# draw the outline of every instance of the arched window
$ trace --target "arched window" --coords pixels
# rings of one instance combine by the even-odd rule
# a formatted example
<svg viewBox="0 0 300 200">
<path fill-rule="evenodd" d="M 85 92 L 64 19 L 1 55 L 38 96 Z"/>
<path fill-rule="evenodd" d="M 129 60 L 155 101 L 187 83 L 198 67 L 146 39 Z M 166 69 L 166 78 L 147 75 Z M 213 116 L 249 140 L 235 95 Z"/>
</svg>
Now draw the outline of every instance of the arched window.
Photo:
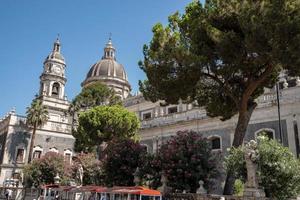
<svg viewBox="0 0 300 200">
<path fill-rule="evenodd" d="M 221 150 L 222 148 L 222 144 L 221 137 L 216 135 L 217 136 L 212 136 L 208 137 L 208 139 L 211 143 L 211 146 L 212 150 Z"/>
<path fill-rule="evenodd" d="M 58 153 L 58 149 L 55 147 L 53 147 L 49 149 L 49 152 L 53 152 Z"/>
<path fill-rule="evenodd" d="M 59 96 L 60 86 L 58 82 L 55 82 L 52 87 L 52 96 Z"/>
<path fill-rule="evenodd" d="M 33 149 L 33 153 L 32 157 L 33 159 L 37 159 L 41 158 L 41 157 L 43 150 L 41 146 L 35 146 Z"/>
<path fill-rule="evenodd" d="M 145 152 L 149 152 L 149 148 L 147 144 L 141 144 L 141 146 L 147 151 Z"/>
<path fill-rule="evenodd" d="M 259 130 L 255 132 L 255 138 L 256 138 L 261 135 L 265 135 L 270 139 L 274 139 L 275 137 L 275 131 L 273 129 L 267 128 L 262 128 L 264 129 L 259 129 Z"/>
<path fill-rule="evenodd" d="M 66 162 L 70 163 L 71 162 L 72 154 L 73 154 L 71 150 L 69 149 L 65 149 L 64 152 L 64 158 L 65 162 Z"/>
</svg>

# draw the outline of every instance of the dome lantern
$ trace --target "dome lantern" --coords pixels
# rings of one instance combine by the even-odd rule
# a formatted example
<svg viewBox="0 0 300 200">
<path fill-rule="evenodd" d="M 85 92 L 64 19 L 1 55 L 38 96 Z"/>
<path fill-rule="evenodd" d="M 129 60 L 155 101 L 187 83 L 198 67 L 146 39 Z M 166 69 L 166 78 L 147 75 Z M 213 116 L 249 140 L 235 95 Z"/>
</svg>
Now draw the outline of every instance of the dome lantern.
<svg viewBox="0 0 300 200">
<path fill-rule="evenodd" d="M 112 42 L 111 37 L 110 37 L 104 49 L 104 54 L 103 58 L 106 59 L 111 59 L 116 60 L 115 57 L 115 48 L 113 46 Z"/>
</svg>

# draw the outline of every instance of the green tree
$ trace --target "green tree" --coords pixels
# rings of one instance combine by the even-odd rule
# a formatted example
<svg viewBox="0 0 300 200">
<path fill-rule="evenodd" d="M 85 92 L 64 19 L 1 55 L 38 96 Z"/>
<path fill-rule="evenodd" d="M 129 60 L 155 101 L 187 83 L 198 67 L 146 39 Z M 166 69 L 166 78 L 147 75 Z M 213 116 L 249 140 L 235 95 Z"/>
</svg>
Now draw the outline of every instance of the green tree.
<svg viewBox="0 0 300 200">
<path fill-rule="evenodd" d="M 203 106 L 210 117 L 219 117 L 225 121 L 238 113 L 238 120 L 232 146 L 237 147 L 242 144 L 251 115 L 257 105 L 256 98 L 262 94 L 265 87 L 272 87 L 276 82 L 280 71 L 285 70 L 291 76 L 300 76 L 300 61 L 299 57 L 300 51 L 300 4 L 298 0 L 261 0 L 257 1 L 247 0 L 240 1 L 236 0 L 207 0 L 203 7 L 199 1 L 194 1 L 187 6 L 184 14 L 175 13 L 169 17 L 169 23 L 165 28 L 160 24 L 153 26 L 153 37 L 149 46 L 144 45 L 144 60 L 139 63 L 141 68 L 146 74 L 148 79 L 140 83 L 140 88 L 146 99 L 153 101 L 164 100 L 168 103 L 177 103 L 179 99 L 188 102 L 196 100 L 200 106 Z M 224 191 L 227 194 L 231 193 L 234 180 L 230 179 L 233 172 L 229 172 Z"/>
<path fill-rule="evenodd" d="M 139 127 L 139 121 L 137 117 L 134 113 L 130 112 L 126 109 L 118 105 L 113 106 L 100 106 L 94 107 L 84 112 L 80 113 L 79 118 L 79 125 L 76 132 L 74 133 L 74 137 L 81 142 L 77 144 L 77 150 L 91 151 L 95 146 L 100 146 L 103 142 L 107 142 L 115 138 L 133 138 L 138 136 L 136 134 Z"/>
<path fill-rule="evenodd" d="M 46 107 L 46 106 L 43 105 L 41 100 L 37 98 L 35 98 L 32 102 L 30 107 L 27 107 L 27 112 L 26 110 L 27 118 L 27 122 L 26 120 L 27 125 L 33 128 L 33 132 L 32 132 L 30 145 L 28 157 L 28 162 L 29 164 L 32 158 L 32 153 L 34 145 L 35 137 L 37 128 L 41 126 L 47 122 L 48 118 L 48 111 Z"/>
<path fill-rule="evenodd" d="M 266 136 L 259 136 L 258 139 L 258 148 L 259 158 L 258 163 L 259 169 L 258 173 L 260 177 L 260 185 L 264 188 L 267 195 L 272 198 L 279 199 L 286 199 L 297 196 L 300 192 L 300 161 L 295 158 L 288 148 L 283 146 L 275 140 L 268 139 Z M 247 173 L 246 168 L 244 156 L 244 151 L 243 147 L 231 149 L 230 153 L 225 161 L 225 165 L 228 171 L 234 169 L 236 178 L 239 178 L 245 182 Z"/>
<path fill-rule="evenodd" d="M 84 111 L 88 109 L 92 108 L 96 106 L 111 105 L 121 105 L 121 101 L 120 97 L 116 96 L 115 91 L 102 83 L 98 81 L 90 84 L 82 89 L 80 93 L 74 98 L 69 108 L 69 112 L 72 117 L 72 129 L 73 135 L 77 135 L 75 143 L 75 150 L 80 151 L 86 147 L 88 146 L 85 139 L 80 137 L 74 128 L 74 125 L 78 125 L 78 115 L 80 111 Z M 90 147 L 88 151 L 91 151 Z"/>
<path fill-rule="evenodd" d="M 68 179 L 70 178 L 70 165 L 64 161 L 64 157 L 61 155 L 57 153 L 53 152 L 47 152 L 43 157 L 39 159 L 35 159 L 30 163 L 25 166 L 23 171 L 26 182 L 26 185 L 29 187 L 33 185 L 35 186 L 39 186 L 43 184 L 49 184 L 54 183 L 54 178 L 57 174 L 61 177 L 63 182 Z"/>
<path fill-rule="evenodd" d="M 94 82 L 83 88 L 82 89 L 80 93 L 75 97 L 71 104 L 70 111 L 72 113 L 77 112 L 81 109 L 84 109 L 83 110 L 97 106 L 104 105 L 121 105 L 121 99 L 117 96 L 116 95 L 114 90 L 110 88 L 107 87 L 107 86 L 100 82 Z"/>
<path fill-rule="evenodd" d="M 200 135 L 194 132 L 182 131 L 184 132 L 179 131 L 176 136 L 171 137 L 167 142 L 160 147 L 157 157 L 157 164 L 161 166 L 162 173 L 164 173 L 168 180 L 168 184 L 173 190 L 182 191 L 184 190 L 188 192 L 194 193 L 199 186 L 198 182 L 200 180 L 204 181 L 205 186 L 207 189 L 210 185 L 210 181 L 218 175 L 217 166 L 217 155 L 212 154 L 210 144 L 207 140 Z"/>
<path fill-rule="evenodd" d="M 103 161 L 103 165 L 104 181 L 107 186 L 134 186 L 134 175 L 133 175 L 136 171 L 137 167 L 140 167 L 145 164 L 144 161 L 146 153 L 147 153 L 145 148 L 137 142 L 131 139 L 124 138 L 122 139 L 115 139 L 109 142 L 107 147 L 105 150 L 105 158 Z"/>
</svg>

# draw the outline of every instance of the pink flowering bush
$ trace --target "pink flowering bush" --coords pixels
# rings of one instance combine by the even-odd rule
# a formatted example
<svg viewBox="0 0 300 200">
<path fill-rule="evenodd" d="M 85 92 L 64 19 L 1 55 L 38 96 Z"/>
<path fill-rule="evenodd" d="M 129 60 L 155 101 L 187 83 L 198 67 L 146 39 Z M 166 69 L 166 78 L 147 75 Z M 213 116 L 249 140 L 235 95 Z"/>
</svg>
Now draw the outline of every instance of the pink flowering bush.
<svg viewBox="0 0 300 200">
<path fill-rule="evenodd" d="M 173 191 L 177 191 L 181 192 L 185 190 L 187 192 L 195 192 L 199 186 L 198 181 L 203 179 L 204 183 L 204 187 L 208 188 L 210 181 L 218 175 L 217 166 L 217 156 L 211 152 L 211 148 L 210 144 L 207 139 L 203 137 L 195 132 L 183 131 L 179 131 L 176 136 L 172 136 L 166 143 L 162 144 L 159 150 L 158 154 L 152 163 L 155 168 L 160 168 L 162 173 L 167 177 L 168 181 L 168 186 L 172 187 Z"/>
</svg>

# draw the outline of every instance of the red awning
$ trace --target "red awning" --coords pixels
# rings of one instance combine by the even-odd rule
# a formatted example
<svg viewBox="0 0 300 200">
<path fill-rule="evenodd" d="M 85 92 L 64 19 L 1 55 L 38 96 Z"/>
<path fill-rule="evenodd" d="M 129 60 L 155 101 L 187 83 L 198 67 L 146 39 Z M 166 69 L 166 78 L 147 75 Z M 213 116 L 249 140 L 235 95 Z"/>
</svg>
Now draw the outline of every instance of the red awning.
<svg viewBox="0 0 300 200">
<path fill-rule="evenodd" d="M 131 194 L 141 195 L 150 196 L 159 196 L 162 194 L 159 191 L 150 189 L 144 187 L 138 186 L 134 186 L 136 187 L 118 187 L 112 188 L 110 192 L 115 193 L 125 194 L 123 193 Z"/>
</svg>

